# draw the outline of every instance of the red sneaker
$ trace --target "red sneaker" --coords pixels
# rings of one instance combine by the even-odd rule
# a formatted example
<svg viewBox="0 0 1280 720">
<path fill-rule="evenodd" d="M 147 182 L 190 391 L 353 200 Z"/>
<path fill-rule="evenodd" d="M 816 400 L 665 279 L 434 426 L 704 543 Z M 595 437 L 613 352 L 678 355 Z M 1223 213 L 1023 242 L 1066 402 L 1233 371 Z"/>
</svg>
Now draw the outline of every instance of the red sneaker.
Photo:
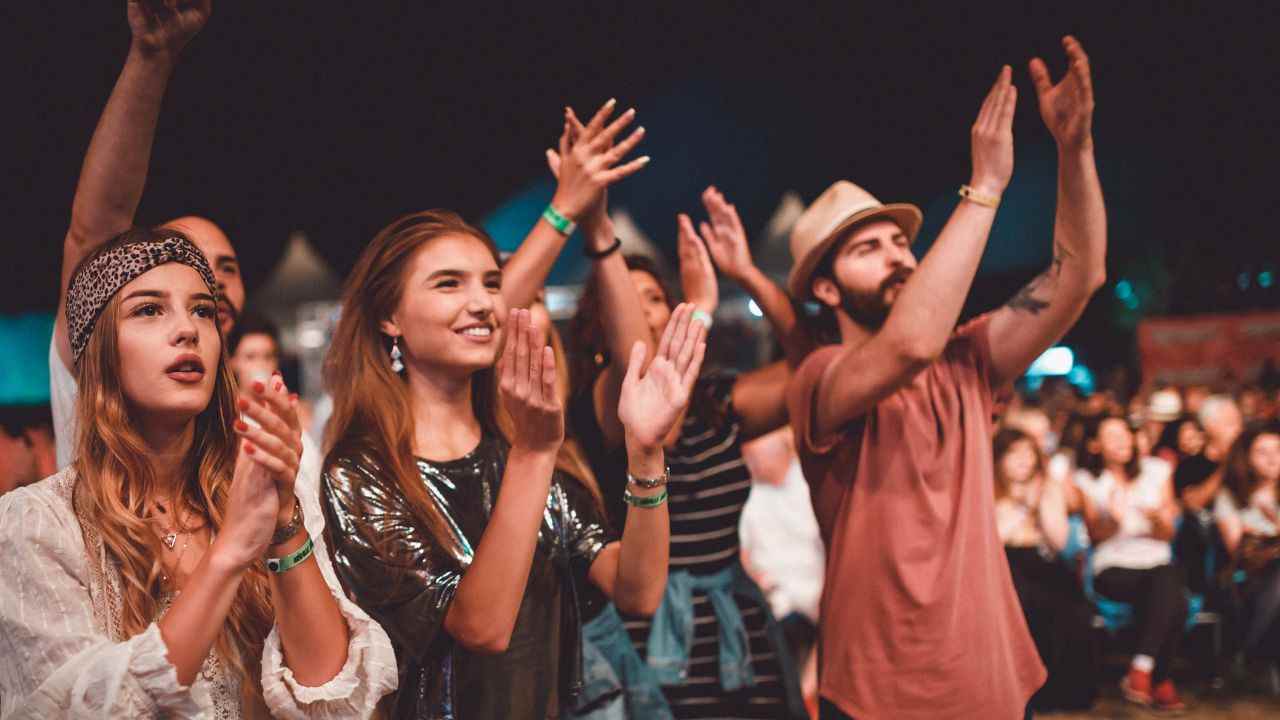
<svg viewBox="0 0 1280 720">
<path fill-rule="evenodd" d="M 1146 707 L 1151 706 L 1153 701 L 1151 673 L 1131 668 L 1122 680 L 1120 686 L 1123 695 L 1127 701 Z"/>
<path fill-rule="evenodd" d="M 1152 694 L 1154 709 L 1164 712 L 1175 713 L 1181 713 L 1186 710 L 1186 706 L 1179 696 L 1171 679 L 1167 679 L 1156 685 Z"/>
</svg>

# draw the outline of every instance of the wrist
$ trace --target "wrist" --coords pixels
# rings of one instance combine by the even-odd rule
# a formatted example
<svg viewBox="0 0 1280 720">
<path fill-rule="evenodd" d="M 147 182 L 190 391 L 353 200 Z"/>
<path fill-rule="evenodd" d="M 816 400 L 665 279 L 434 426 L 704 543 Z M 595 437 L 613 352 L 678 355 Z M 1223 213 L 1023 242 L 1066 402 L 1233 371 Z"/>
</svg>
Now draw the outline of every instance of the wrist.
<svg viewBox="0 0 1280 720">
<path fill-rule="evenodd" d="M 983 177 L 972 177 L 967 184 L 971 188 L 985 195 L 1000 198 L 1007 186 L 1007 182 L 1003 182 L 991 178 Z"/>
<path fill-rule="evenodd" d="M 168 50 L 147 48 L 135 40 L 131 44 L 126 62 L 137 64 L 156 71 L 167 73 L 172 72 L 177 60 L 176 54 Z"/>
<path fill-rule="evenodd" d="M 1093 139 L 1091 133 L 1078 140 L 1064 143 L 1060 141 L 1057 145 L 1060 159 L 1067 158 L 1092 157 L 1093 153 Z"/>
<path fill-rule="evenodd" d="M 536 447 L 526 445 L 512 444 L 508 453 L 508 465 L 526 465 L 536 468 L 550 467 L 554 468 L 561 442 L 557 442 L 553 445 Z"/>
<path fill-rule="evenodd" d="M 665 459 L 661 439 L 654 441 L 640 439 L 630 432 L 625 432 L 625 441 L 628 457 L 628 472 L 637 477 L 652 477 L 662 474 L 665 468 Z"/>
<path fill-rule="evenodd" d="M 234 578 L 246 571 L 257 558 L 248 558 L 227 545 L 223 535 L 219 535 L 210 546 L 209 550 L 205 555 L 208 571 L 223 579 Z"/>
<path fill-rule="evenodd" d="M 588 248 L 595 252 L 600 252 L 612 246 L 616 237 L 612 221 L 606 216 L 599 221 L 585 220 L 581 226 L 583 230 Z"/>
</svg>

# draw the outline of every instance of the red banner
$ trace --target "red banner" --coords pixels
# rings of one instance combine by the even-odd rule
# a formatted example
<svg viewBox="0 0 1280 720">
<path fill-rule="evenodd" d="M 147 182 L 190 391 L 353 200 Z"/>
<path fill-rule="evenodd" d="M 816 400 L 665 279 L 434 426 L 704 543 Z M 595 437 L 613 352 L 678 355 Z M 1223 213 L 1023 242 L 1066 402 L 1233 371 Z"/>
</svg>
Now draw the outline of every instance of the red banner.
<svg viewBox="0 0 1280 720">
<path fill-rule="evenodd" d="M 1268 358 L 1280 364 L 1280 312 L 1233 315 L 1210 315 L 1144 320 L 1138 326 L 1138 341 L 1142 364 L 1144 383 L 1187 384 L 1213 384 L 1223 381 L 1251 381 L 1257 379 L 1263 364 Z"/>
</svg>

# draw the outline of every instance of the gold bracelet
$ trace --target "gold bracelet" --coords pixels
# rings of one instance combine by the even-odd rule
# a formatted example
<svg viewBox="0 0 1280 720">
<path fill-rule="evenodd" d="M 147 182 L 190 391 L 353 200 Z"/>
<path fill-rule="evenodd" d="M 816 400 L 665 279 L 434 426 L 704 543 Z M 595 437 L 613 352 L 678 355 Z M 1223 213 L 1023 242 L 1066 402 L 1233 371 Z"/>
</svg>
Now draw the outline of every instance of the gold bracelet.
<svg viewBox="0 0 1280 720">
<path fill-rule="evenodd" d="M 960 188 L 958 195 L 965 199 L 993 209 L 998 208 L 1001 198 L 998 196 L 987 195 L 964 183 Z"/>
</svg>

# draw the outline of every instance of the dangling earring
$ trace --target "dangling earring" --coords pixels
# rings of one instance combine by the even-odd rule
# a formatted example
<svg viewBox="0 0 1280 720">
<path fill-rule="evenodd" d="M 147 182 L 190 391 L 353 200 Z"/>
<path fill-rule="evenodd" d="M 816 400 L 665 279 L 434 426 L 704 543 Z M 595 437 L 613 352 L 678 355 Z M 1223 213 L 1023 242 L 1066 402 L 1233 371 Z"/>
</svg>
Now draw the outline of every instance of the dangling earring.
<svg viewBox="0 0 1280 720">
<path fill-rule="evenodd" d="M 404 370 L 404 364 L 402 361 L 403 354 L 398 345 L 398 336 L 393 338 L 393 346 L 390 352 L 391 368 L 394 372 L 399 373 Z"/>
</svg>

